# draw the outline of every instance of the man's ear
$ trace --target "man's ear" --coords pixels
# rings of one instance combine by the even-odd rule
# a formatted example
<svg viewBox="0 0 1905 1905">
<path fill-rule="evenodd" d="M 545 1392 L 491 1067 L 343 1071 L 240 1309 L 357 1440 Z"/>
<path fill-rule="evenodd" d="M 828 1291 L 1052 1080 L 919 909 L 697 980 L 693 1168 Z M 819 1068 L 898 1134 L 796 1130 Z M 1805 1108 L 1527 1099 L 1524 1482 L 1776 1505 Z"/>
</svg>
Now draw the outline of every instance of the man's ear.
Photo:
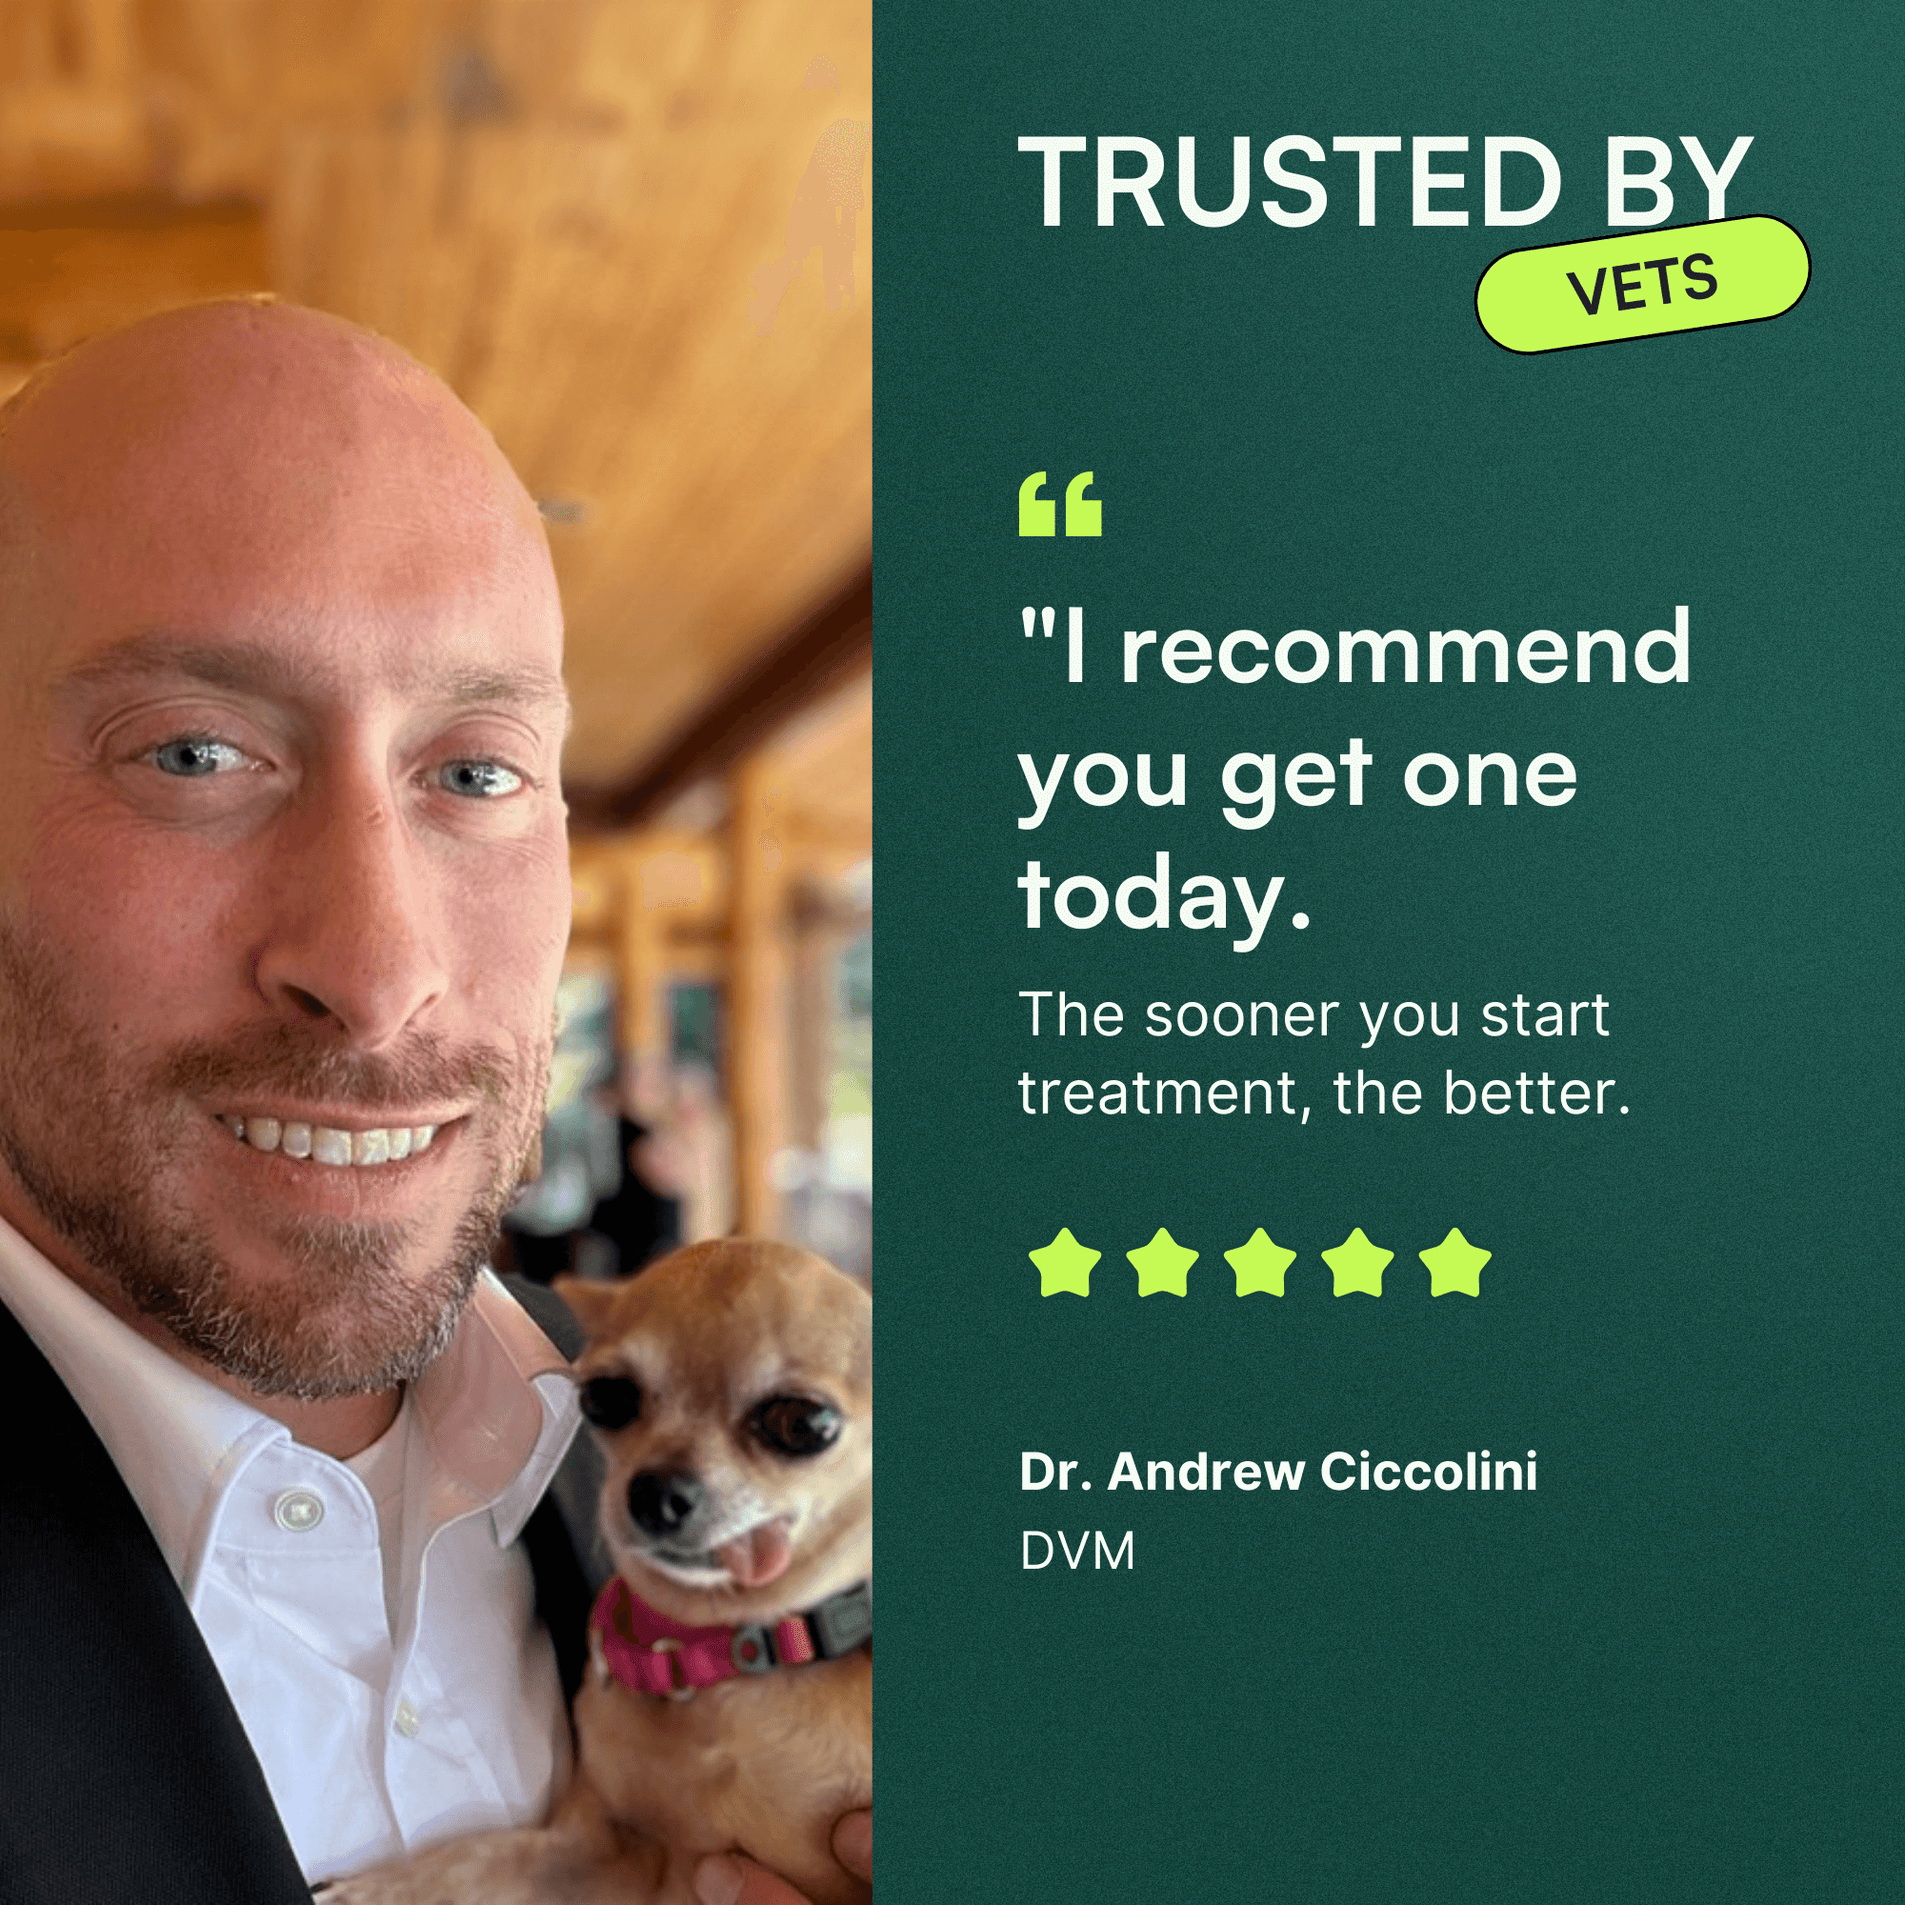
<svg viewBox="0 0 1905 1905">
<path fill-rule="evenodd" d="M 616 1303 L 621 1285 L 564 1275 L 553 1280 L 551 1287 L 573 1313 L 591 1338 L 603 1333 L 607 1327 L 609 1314 Z"/>
</svg>

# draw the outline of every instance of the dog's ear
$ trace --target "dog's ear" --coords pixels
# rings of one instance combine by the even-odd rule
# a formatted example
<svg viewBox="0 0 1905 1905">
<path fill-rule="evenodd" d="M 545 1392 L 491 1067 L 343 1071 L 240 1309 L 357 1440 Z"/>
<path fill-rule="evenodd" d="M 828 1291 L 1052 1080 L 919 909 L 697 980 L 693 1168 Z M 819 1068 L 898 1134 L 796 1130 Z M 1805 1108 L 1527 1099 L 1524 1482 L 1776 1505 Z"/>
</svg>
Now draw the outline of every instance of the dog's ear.
<svg viewBox="0 0 1905 1905">
<path fill-rule="evenodd" d="M 560 1276 L 550 1286 L 574 1314 L 587 1334 L 592 1338 L 604 1331 L 609 1314 L 616 1302 L 621 1285 L 571 1276 Z"/>
</svg>

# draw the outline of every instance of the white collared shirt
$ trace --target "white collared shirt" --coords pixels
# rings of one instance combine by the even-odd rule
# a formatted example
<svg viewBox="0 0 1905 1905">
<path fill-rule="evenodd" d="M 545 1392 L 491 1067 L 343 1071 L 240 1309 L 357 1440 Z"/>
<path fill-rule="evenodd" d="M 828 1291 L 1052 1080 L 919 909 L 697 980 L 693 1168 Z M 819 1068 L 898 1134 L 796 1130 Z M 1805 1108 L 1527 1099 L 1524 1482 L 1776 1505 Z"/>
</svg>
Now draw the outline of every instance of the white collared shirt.
<svg viewBox="0 0 1905 1905">
<path fill-rule="evenodd" d="M 534 1615 L 531 1568 L 515 1540 L 577 1428 L 575 1393 L 558 1352 L 487 1271 L 446 1353 L 409 1391 L 388 1443 L 353 1466 L 294 1441 L 285 1427 L 211 1384 L 124 1325 L 0 1221 L 0 1294 L 90 1419 L 155 1535 L 245 1726 L 298 1859 L 312 1882 L 356 1871 L 457 1833 L 541 1821 L 570 1760 L 569 1733 L 551 1646 Z M 377 1503 L 359 1468 L 388 1496 L 399 1473 L 402 1496 L 385 1506 L 401 1535 L 387 1581 Z"/>
</svg>

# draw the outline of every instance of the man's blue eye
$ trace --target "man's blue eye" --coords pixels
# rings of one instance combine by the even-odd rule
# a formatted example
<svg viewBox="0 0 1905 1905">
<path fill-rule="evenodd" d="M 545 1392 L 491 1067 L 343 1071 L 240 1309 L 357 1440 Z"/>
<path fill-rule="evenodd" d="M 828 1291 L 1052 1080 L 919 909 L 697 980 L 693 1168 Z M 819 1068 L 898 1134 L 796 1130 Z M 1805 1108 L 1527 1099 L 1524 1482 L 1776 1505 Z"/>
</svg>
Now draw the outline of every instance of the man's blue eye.
<svg viewBox="0 0 1905 1905">
<path fill-rule="evenodd" d="M 242 767 L 247 760 L 243 751 L 234 745 L 205 736 L 186 736 L 167 741 L 154 749 L 151 758 L 163 774 L 186 777 L 203 777 Z"/>
<path fill-rule="evenodd" d="M 521 777 L 510 769 L 494 761 L 477 759 L 451 761 L 438 770 L 438 783 L 451 793 L 479 799 L 493 798 L 514 792 L 523 785 Z"/>
</svg>

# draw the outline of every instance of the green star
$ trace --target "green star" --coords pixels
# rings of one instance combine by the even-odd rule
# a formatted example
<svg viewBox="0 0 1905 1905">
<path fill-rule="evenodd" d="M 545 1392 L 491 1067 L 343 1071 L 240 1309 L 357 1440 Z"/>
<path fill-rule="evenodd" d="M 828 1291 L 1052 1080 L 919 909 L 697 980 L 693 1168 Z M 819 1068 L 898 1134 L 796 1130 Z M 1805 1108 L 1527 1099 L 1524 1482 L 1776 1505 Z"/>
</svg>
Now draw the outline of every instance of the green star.
<svg viewBox="0 0 1905 1905">
<path fill-rule="evenodd" d="M 1441 1244 L 1419 1253 L 1421 1261 L 1430 1269 L 1432 1281 L 1431 1296 L 1461 1292 L 1479 1298 L 1479 1278 L 1482 1267 L 1490 1260 L 1492 1253 L 1470 1244 L 1457 1227 L 1451 1230 Z"/>
<path fill-rule="evenodd" d="M 1277 1297 L 1284 1296 L 1284 1278 L 1287 1268 L 1296 1260 L 1296 1253 L 1277 1246 L 1259 1226 L 1244 1245 L 1222 1253 L 1236 1274 L 1236 1293 L 1240 1297 L 1253 1293 L 1267 1293 Z"/>
<path fill-rule="evenodd" d="M 1102 1253 L 1079 1243 L 1068 1228 L 1062 1228 L 1048 1246 L 1027 1253 L 1041 1274 L 1041 1295 L 1047 1297 L 1064 1291 L 1082 1296 L 1089 1296 L 1089 1275 Z"/>
<path fill-rule="evenodd" d="M 1323 1260 L 1331 1268 L 1334 1279 L 1334 1294 L 1338 1297 L 1358 1292 L 1380 1297 L 1383 1270 L 1395 1254 L 1374 1245 L 1359 1227 L 1352 1231 L 1343 1244 L 1321 1253 Z"/>
<path fill-rule="evenodd" d="M 1167 1229 L 1160 1228 L 1149 1243 L 1140 1249 L 1126 1252 L 1127 1257 L 1139 1273 L 1139 1297 L 1160 1293 L 1168 1293 L 1183 1297 L 1187 1295 L 1186 1276 L 1200 1253 L 1180 1246 L 1171 1237 Z"/>
</svg>

